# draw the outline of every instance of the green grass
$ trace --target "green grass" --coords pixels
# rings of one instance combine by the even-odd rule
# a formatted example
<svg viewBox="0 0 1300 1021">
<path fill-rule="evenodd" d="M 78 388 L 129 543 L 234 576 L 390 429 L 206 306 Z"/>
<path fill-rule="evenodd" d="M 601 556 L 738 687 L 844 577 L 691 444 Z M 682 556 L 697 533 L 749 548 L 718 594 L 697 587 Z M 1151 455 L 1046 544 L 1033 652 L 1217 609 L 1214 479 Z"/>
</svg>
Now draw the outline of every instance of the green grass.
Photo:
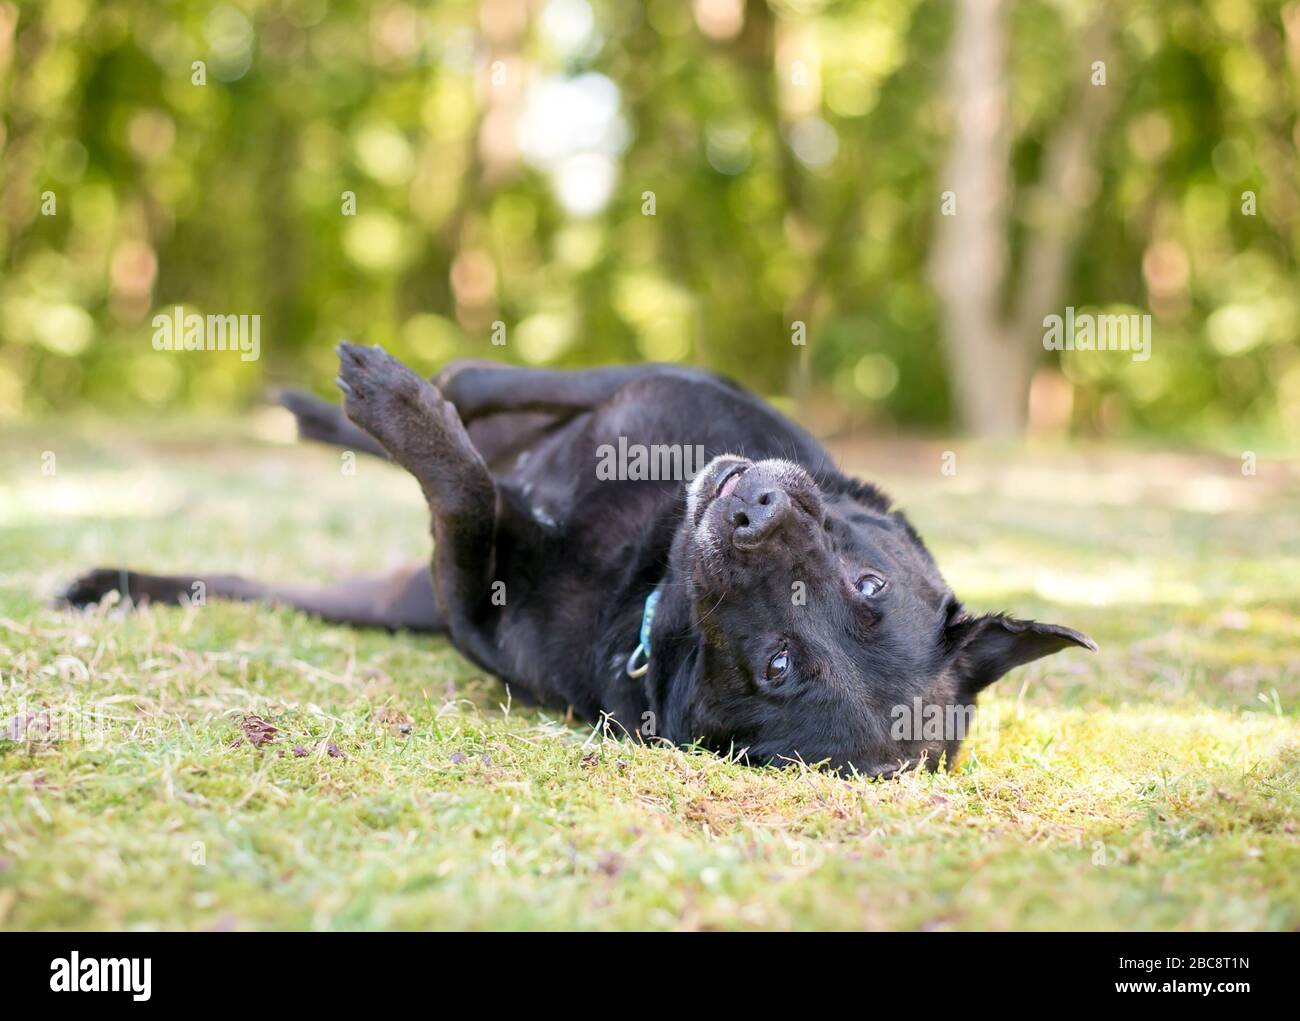
<svg viewBox="0 0 1300 1021">
<path fill-rule="evenodd" d="M 76 613 L 49 608 L 55 588 L 85 566 L 117 562 L 162 571 L 196 567 L 320 581 L 427 554 L 426 521 L 415 484 L 387 465 L 362 460 L 349 478 L 334 451 L 276 445 L 237 426 L 185 426 L 164 431 L 18 428 L 0 443 L 0 723 L 48 712 L 52 731 L 0 743 L 0 928 L 34 928 L 1273 928 L 1300 927 L 1300 480 L 1294 467 L 1266 462 L 1249 478 L 1235 464 L 1132 451 L 958 449 L 957 475 L 940 474 L 942 447 L 916 444 L 840 450 L 848 465 L 880 481 L 906 505 L 958 593 L 977 609 L 1009 609 L 1085 629 L 1101 643 L 1101 654 L 1065 653 L 1012 674 L 981 705 L 987 722 L 950 771 L 871 783 L 806 771 L 749 768 L 688 750 L 636 746 L 507 700 L 505 690 L 436 638 L 351 631 L 281 610 L 235 605 Z M 235 743 L 248 713 L 279 728 L 271 744 Z M 56 474 L 42 474 L 42 452 L 55 453 Z"/>
</svg>

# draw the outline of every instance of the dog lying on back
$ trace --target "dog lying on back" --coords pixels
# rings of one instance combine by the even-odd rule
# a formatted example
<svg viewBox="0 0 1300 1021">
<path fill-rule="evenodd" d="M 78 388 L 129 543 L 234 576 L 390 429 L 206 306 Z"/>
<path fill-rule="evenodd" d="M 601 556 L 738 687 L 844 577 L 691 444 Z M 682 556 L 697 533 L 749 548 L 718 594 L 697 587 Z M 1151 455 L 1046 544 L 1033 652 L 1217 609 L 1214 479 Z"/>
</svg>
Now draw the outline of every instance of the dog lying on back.
<svg viewBox="0 0 1300 1021">
<path fill-rule="evenodd" d="M 1071 646 L 1097 648 L 1088 637 L 1070 628 L 995 615 L 970 616 L 950 590 L 918 535 L 876 488 L 842 475 L 816 440 L 745 390 L 708 372 L 644 364 L 571 373 L 457 361 L 430 382 L 378 348 L 343 343 L 338 381 L 347 412 L 305 394 L 284 395 L 304 436 L 387 457 L 416 477 L 430 508 L 434 540 L 433 569 L 417 564 L 391 575 L 311 589 L 222 575 L 156 576 L 114 568 L 91 570 L 62 594 L 74 606 L 96 602 L 112 589 L 135 601 L 181 602 L 202 579 L 210 596 L 284 603 L 340 623 L 446 632 L 460 652 L 507 683 L 517 695 L 594 720 L 606 716 L 628 733 L 741 754 L 754 763 L 801 761 L 878 776 L 956 756 L 960 733 L 933 736 L 917 727 L 897 737 L 898 706 L 951 714 L 972 709 L 978 693 L 1012 668 Z M 641 471 L 610 472 L 609 452 L 631 450 L 703 451 L 708 463 L 690 480 Z"/>
</svg>

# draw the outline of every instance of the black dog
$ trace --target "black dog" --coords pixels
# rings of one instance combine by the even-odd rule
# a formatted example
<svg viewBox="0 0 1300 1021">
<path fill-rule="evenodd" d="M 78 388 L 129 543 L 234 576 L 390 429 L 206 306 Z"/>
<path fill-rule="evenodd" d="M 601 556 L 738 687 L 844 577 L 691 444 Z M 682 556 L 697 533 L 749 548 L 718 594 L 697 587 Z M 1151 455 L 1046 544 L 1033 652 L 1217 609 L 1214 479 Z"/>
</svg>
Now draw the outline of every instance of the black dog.
<svg viewBox="0 0 1300 1021">
<path fill-rule="evenodd" d="M 461 653 L 541 703 L 597 720 L 604 713 L 630 734 L 742 753 L 755 763 L 800 760 L 877 775 L 955 755 L 961 734 L 899 727 L 900 709 L 970 710 L 979 691 L 1015 667 L 1072 645 L 1096 649 L 1090 638 L 1067 627 L 964 613 L 917 534 L 876 488 L 843 476 L 812 437 L 735 384 L 704 372 L 650 364 L 567 373 L 461 361 L 428 382 L 380 349 L 344 344 L 339 348 L 346 414 L 316 398 L 288 395 L 303 435 L 389 457 L 418 480 L 431 509 L 435 543 L 432 572 L 418 565 L 390 576 L 310 591 L 227 576 L 201 576 L 211 596 L 283 602 L 338 622 L 447 632 Z M 183 601 L 197 580 L 100 568 L 75 581 L 63 598 L 82 606 L 117 588 L 132 600 Z M 679 467 L 696 450 L 707 462 L 691 481 L 663 477 L 657 466 Z M 640 456 L 639 466 L 611 465 L 611 453 Z"/>
</svg>

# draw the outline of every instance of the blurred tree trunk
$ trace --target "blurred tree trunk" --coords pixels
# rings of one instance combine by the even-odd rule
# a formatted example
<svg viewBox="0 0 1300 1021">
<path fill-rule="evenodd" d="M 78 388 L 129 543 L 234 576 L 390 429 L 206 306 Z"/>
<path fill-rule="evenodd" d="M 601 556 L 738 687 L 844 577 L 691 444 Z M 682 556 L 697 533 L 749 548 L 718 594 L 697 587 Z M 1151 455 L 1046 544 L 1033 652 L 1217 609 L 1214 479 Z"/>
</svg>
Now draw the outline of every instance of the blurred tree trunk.
<svg viewBox="0 0 1300 1021">
<path fill-rule="evenodd" d="M 1042 318 L 1059 305 L 1078 238 L 1081 216 L 1096 193 L 1096 179 L 1089 164 L 1090 146 L 1105 118 L 1111 85 L 1093 85 L 1087 72 L 1093 60 L 1100 59 L 1110 27 L 1105 8 L 1087 34 L 1075 66 L 1078 79 L 1071 103 L 1046 141 L 1042 177 L 1026 196 L 1027 241 L 1010 311 L 1003 306 L 1008 280 L 1012 199 L 1011 130 L 1008 101 L 1006 4 L 1001 0 L 958 0 L 949 60 L 949 100 L 953 125 L 950 151 L 941 182 L 941 211 L 930 263 L 930 277 L 941 304 L 950 383 L 963 429 L 977 436 L 1000 437 L 1020 435 L 1025 429 L 1030 377 L 1041 348 Z"/>
</svg>

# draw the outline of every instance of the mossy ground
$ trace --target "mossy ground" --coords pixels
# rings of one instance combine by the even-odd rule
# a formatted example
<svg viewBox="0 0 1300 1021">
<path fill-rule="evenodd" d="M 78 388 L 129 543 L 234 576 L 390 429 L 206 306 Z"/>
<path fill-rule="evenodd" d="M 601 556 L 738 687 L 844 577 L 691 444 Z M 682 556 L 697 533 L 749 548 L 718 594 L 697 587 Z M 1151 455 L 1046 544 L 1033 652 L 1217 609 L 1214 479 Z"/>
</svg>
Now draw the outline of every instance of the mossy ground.
<svg viewBox="0 0 1300 1021">
<path fill-rule="evenodd" d="M 519 704 L 438 638 L 347 630 L 283 610 L 231 604 L 75 613 L 50 607 L 57 587 L 87 566 L 120 563 L 160 571 L 200 568 L 312 581 L 373 569 L 428 553 L 427 525 L 416 485 L 393 467 L 364 459 L 346 476 L 336 450 L 268 444 L 239 425 L 161 430 L 19 427 L 0 443 L 0 928 L 34 928 L 1295 928 L 1300 925 L 1300 477 L 1293 466 L 1267 462 L 1245 476 L 1237 463 L 1136 451 L 956 448 L 956 475 L 943 474 L 943 445 L 914 443 L 841 449 L 846 466 L 878 481 L 901 501 L 967 604 L 1072 624 L 1098 639 L 1101 654 L 1065 653 L 1011 674 L 981 704 L 987 721 L 951 769 L 874 783 L 801 770 L 754 769 L 690 750 L 637 746 Z M 279 728 L 272 743 L 235 743 L 247 713 Z M 22 740 L 2 740 L 33 715 Z"/>
</svg>

